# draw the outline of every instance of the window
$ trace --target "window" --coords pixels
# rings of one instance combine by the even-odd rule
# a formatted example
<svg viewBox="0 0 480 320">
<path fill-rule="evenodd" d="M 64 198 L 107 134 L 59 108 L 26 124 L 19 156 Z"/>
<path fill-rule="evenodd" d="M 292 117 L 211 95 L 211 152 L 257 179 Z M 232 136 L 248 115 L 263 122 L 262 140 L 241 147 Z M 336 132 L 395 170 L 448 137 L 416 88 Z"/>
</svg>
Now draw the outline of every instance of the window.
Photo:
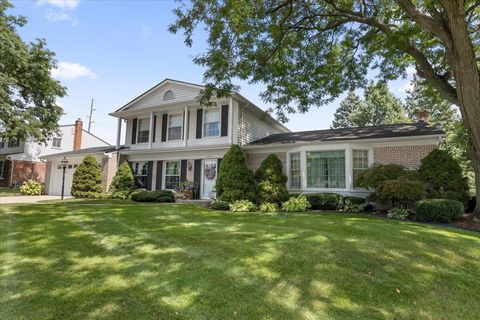
<svg viewBox="0 0 480 320">
<path fill-rule="evenodd" d="M 6 178 L 7 165 L 6 161 L 0 161 L 0 180 L 5 180 Z"/>
<path fill-rule="evenodd" d="M 172 90 L 167 90 L 164 95 L 163 98 L 163 100 L 169 100 L 174 99 L 174 94 Z"/>
<path fill-rule="evenodd" d="M 220 134 L 220 114 L 219 109 L 206 109 L 204 115 L 204 137 L 212 137 L 219 136 Z"/>
<path fill-rule="evenodd" d="M 169 115 L 168 130 L 168 140 L 180 140 L 182 139 L 183 119 L 183 114 L 172 114 L 174 115 Z"/>
<path fill-rule="evenodd" d="M 20 146 L 19 145 L 19 141 L 15 138 L 10 138 L 8 143 L 8 147 L 12 148 Z"/>
<path fill-rule="evenodd" d="M 353 150 L 353 157 L 352 161 L 353 161 L 352 165 L 353 171 L 353 187 L 356 188 L 356 182 L 358 178 L 361 173 L 368 169 L 368 150 Z"/>
<path fill-rule="evenodd" d="M 346 184 L 345 179 L 345 152 L 343 151 L 329 151 L 307 152 L 307 188 L 345 188 Z"/>
<path fill-rule="evenodd" d="M 147 143 L 149 139 L 149 125 L 150 127 L 149 120 L 151 119 L 147 118 L 143 118 L 145 119 L 140 119 L 138 120 L 137 139 L 137 143 Z"/>
<path fill-rule="evenodd" d="M 300 153 L 294 153 L 290 154 L 290 175 L 289 179 L 290 183 L 290 188 L 295 189 L 301 189 L 301 170 Z"/>
<path fill-rule="evenodd" d="M 180 184 L 180 165 L 181 167 L 180 161 L 168 161 L 167 163 L 166 161 L 165 172 L 165 189 L 172 190 L 176 189 Z"/>
<path fill-rule="evenodd" d="M 146 162 L 133 162 L 132 164 L 134 176 L 135 176 L 137 185 L 140 188 L 146 188 L 148 167 L 148 163 Z"/>
<path fill-rule="evenodd" d="M 54 137 L 52 141 L 52 147 L 57 148 L 61 148 L 61 143 L 62 139 L 60 138 L 58 138 Z"/>
</svg>

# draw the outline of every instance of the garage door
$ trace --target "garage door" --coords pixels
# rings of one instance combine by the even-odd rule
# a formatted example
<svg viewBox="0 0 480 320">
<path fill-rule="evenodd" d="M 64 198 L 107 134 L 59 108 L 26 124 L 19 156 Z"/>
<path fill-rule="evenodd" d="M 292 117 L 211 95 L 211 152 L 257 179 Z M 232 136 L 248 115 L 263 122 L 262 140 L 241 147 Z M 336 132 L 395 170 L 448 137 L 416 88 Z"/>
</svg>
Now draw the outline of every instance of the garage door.
<svg viewBox="0 0 480 320">
<path fill-rule="evenodd" d="M 63 170 L 60 164 L 56 164 L 51 173 L 52 180 L 51 189 L 49 193 L 52 195 L 61 195 L 62 181 Z M 65 172 L 65 184 L 64 195 L 71 195 L 71 189 L 73 177 L 73 173 L 78 166 L 78 164 L 69 164 Z"/>
</svg>

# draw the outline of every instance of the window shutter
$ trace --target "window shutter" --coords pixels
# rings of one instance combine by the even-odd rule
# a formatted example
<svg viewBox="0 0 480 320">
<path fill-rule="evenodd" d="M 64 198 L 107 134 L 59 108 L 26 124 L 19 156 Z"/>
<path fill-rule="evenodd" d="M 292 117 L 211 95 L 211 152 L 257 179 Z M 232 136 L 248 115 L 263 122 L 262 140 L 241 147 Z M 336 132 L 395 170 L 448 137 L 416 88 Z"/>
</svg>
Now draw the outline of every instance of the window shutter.
<svg viewBox="0 0 480 320">
<path fill-rule="evenodd" d="M 163 169 L 163 161 L 157 161 L 157 167 L 156 184 L 156 190 L 160 190 L 162 189 L 162 185 Z"/>
<path fill-rule="evenodd" d="M 155 142 L 156 136 L 156 129 L 157 117 L 158 116 L 154 115 L 153 122 L 153 129 L 152 142 Z"/>
<path fill-rule="evenodd" d="M 148 190 L 152 190 L 152 185 L 153 165 L 153 161 L 148 161 L 147 168 L 147 174 L 146 189 Z"/>
<path fill-rule="evenodd" d="M 131 144 L 135 144 L 136 142 L 137 125 L 137 118 L 135 118 L 134 120 L 133 118 L 132 127 Z"/>
<path fill-rule="evenodd" d="M 165 142 L 167 138 L 167 134 L 168 118 L 168 114 L 163 114 L 162 119 L 162 134 L 161 141 L 164 142 Z"/>
<path fill-rule="evenodd" d="M 202 160 L 200 159 L 196 159 L 194 163 L 194 181 L 199 187 L 201 183 L 201 166 Z"/>
<path fill-rule="evenodd" d="M 221 108 L 221 137 L 228 136 L 228 105 L 223 105 Z"/>
<path fill-rule="evenodd" d="M 203 114 L 203 109 L 198 109 L 197 111 L 196 128 L 196 138 L 198 139 L 202 138 Z"/>
<path fill-rule="evenodd" d="M 187 160 L 181 160 L 181 165 L 180 178 L 180 182 L 184 182 L 186 181 L 187 169 Z"/>
</svg>

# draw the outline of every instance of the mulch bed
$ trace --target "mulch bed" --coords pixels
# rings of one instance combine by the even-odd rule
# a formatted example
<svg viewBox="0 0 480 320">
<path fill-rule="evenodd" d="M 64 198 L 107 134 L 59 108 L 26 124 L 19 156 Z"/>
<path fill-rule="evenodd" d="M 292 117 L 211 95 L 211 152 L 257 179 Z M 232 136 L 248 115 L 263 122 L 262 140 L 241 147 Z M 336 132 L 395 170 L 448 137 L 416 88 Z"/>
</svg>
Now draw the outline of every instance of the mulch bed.
<svg viewBox="0 0 480 320">
<path fill-rule="evenodd" d="M 474 217 L 472 213 L 467 213 L 459 220 L 451 223 L 450 225 L 460 228 L 480 232 L 480 223 L 474 221 Z"/>
</svg>

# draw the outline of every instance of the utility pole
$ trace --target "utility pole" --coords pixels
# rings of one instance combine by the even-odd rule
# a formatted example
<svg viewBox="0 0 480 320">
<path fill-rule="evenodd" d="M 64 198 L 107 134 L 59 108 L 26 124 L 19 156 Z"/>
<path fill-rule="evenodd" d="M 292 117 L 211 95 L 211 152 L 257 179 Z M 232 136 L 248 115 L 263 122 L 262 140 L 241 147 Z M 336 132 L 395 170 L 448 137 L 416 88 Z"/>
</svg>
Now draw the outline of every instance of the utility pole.
<svg viewBox="0 0 480 320">
<path fill-rule="evenodd" d="M 92 115 L 93 111 L 96 111 L 96 109 L 94 109 L 93 104 L 94 100 L 92 97 L 90 111 L 88 118 L 89 118 L 88 129 L 87 131 L 90 133 L 91 128 L 91 124 L 93 123 L 92 119 Z"/>
</svg>

